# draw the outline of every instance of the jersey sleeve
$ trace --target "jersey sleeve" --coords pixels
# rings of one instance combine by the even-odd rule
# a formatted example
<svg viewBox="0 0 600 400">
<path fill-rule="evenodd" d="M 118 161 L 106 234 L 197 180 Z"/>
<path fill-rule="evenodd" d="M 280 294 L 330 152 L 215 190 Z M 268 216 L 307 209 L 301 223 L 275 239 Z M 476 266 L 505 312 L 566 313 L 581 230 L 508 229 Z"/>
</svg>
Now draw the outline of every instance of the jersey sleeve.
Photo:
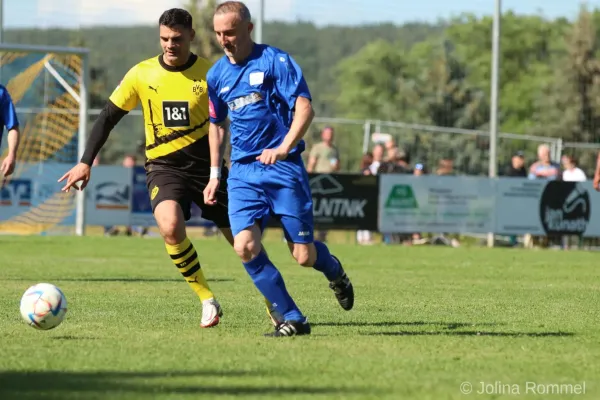
<svg viewBox="0 0 600 400">
<path fill-rule="evenodd" d="M 211 123 L 217 124 L 223 122 L 227 117 L 228 113 L 227 104 L 223 100 L 219 98 L 217 90 L 217 81 L 212 72 L 214 71 L 209 71 L 209 73 L 207 76 L 207 80 L 209 103 L 209 118 Z"/>
<path fill-rule="evenodd" d="M 280 95 L 287 103 L 289 108 L 294 109 L 297 97 L 304 97 L 311 100 L 311 94 L 300 67 L 290 55 L 281 52 L 275 54 L 273 62 L 273 73 L 275 80 L 275 85 L 277 90 Z"/>
<path fill-rule="evenodd" d="M 137 106 L 139 99 L 137 88 L 137 68 L 133 66 L 127 73 L 111 95 L 109 99 L 114 105 L 123 110 L 128 112 L 132 110 Z"/>
<path fill-rule="evenodd" d="M 8 91 L 5 88 L 1 100 L 1 107 L 2 119 L 7 130 L 10 130 L 14 128 L 19 126 L 19 123 L 15 108 L 10 95 Z"/>
</svg>

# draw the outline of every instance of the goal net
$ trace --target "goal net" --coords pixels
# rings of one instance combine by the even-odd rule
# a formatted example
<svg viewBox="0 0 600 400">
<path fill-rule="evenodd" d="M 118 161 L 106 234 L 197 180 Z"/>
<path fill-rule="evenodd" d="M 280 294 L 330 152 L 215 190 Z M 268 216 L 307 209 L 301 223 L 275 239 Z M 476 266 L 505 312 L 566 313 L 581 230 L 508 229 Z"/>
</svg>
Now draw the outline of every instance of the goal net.
<svg viewBox="0 0 600 400">
<path fill-rule="evenodd" d="M 83 150 L 87 118 L 87 85 L 88 51 L 84 49 L 43 46 L 14 45 L 0 44 L 0 81 L 7 89 L 17 110 L 21 135 L 21 140 L 17 154 L 17 163 L 13 174 L 3 179 L 0 190 L 0 233 L 8 234 L 83 233 L 84 202 L 82 193 L 73 191 L 66 193 L 60 191 L 61 184 L 57 183 L 58 178 L 77 162 Z M 1 150 L 3 159 L 7 154 L 7 132 L 4 131 Z"/>
</svg>

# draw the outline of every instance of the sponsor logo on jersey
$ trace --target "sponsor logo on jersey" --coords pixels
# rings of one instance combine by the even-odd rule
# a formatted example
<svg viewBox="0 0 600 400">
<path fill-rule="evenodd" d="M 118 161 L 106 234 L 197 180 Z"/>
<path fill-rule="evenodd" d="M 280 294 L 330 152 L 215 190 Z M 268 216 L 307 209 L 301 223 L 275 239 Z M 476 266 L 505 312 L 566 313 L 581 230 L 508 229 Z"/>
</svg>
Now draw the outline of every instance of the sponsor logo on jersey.
<svg viewBox="0 0 600 400">
<path fill-rule="evenodd" d="M 253 92 L 251 94 L 237 98 L 232 101 L 228 102 L 229 109 L 232 111 L 238 110 L 248 105 L 252 104 L 257 103 L 263 100 L 263 96 L 258 92 Z"/>
</svg>

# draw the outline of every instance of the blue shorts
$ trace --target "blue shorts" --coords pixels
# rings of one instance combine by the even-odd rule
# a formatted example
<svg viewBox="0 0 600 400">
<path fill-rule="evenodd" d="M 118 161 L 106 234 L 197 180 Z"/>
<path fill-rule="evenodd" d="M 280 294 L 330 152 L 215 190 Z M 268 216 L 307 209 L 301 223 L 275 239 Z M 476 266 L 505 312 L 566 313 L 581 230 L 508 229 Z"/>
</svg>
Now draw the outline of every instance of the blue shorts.
<svg viewBox="0 0 600 400">
<path fill-rule="evenodd" d="M 230 169 L 228 181 L 228 209 L 232 232 L 234 236 L 258 222 L 262 231 L 266 226 L 270 217 L 274 217 L 280 221 L 287 241 L 295 243 L 313 243 L 313 205 L 308 176 L 301 157 L 297 155 L 271 165 L 265 165 L 257 161 L 245 163 L 233 162 Z"/>
</svg>

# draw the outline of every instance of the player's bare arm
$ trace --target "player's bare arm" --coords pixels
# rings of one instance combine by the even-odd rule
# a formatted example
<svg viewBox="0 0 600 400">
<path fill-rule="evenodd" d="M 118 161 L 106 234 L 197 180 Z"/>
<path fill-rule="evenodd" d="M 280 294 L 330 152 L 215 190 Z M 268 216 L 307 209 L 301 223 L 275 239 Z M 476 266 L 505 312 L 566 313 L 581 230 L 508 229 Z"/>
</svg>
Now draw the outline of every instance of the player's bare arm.
<svg viewBox="0 0 600 400">
<path fill-rule="evenodd" d="M 72 187 L 77 190 L 83 190 L 87 185 L 91 177 L 91 165 L 108 138 L 110 133 L 114 127 L 128 112 L 121 109 L 109 100 L 102 111 L 92 128 L 90 136 L 87 142 L 83 157 L 79 163 L 60 178 L 58 182 L 66 181 L 65 185 L 61 190 L 68 193 Z M 80 185 L 76 184 L 81 181 Z"/>
<path fill-rule="evenodd" d="M 9 176 L 13 173 L 15 165 L 16 159 L 16 155 L 18 148 L 20 137 L 20 133 L 18 127 L 14 127 L 8 131 L 7 141 L 8 145 L 8 154 L 2 162 L 2 164 L 0 168 L 4 177 Z"/>
<path fill-rule="evenodd" d="M 287 157 L 289 153 L 305 135 L 315 115 L 311 102 L 308 98 L 299 96 L 295 103 L 295 114 L 289 131 L 280 146 L 275 149 L 267 149 L 263 151 L 261 155 L 257 157 L 260 162 L 267 165 L 272 164 Z"/>
<path fill-rule="evenodd" d="M 211 160 L 210 165 L 210 179 L 204 191 L 204 200 L 206 204 L 213 205 L 217 203 L 216 195 L 219 185 L 221 174 L 221 168 L 225 147 L 225 121 L 217 124 L 210 122 L 208 135 L 209 139 L 210 157 Z"/>
</svg>

